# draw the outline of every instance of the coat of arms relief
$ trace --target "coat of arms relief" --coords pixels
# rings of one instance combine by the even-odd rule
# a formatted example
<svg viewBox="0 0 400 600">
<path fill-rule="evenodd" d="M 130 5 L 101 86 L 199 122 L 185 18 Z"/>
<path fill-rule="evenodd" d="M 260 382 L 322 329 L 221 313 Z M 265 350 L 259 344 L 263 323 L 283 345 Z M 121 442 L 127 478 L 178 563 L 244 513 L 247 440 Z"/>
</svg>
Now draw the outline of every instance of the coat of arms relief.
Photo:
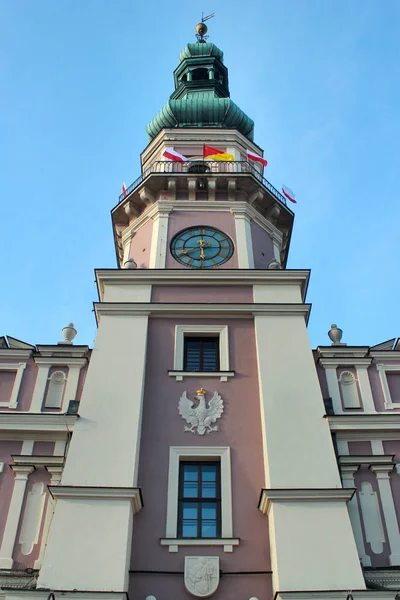
<svg viewBox="0 0 400 600">
<path fill-rule="evenodd" d="M 195 433 L 202 435 L 210 433 L 214 431 L 218 431 L 218 425 L 212 426 L 221 416 L 224 409 L 223 399 L 216 390 L 213 396 L 207 405 L 205 397 L 206 395 L 206 390 L 202 388 L 196 392 L 194 399 L 199 401 L 197 405 L 187 397 L 187 392 L 185 391 L 179 400 L 178 409 L 180 416 L 190 425 L 184 427 L 184 431 Z"/>
<path fill-rule="evenodd" d="M 219 557 L 185 557 L 185 561 L 184 580 L 187 591 L 198 598 L 207 598 L 214 594 L 218 587 L 219 583 Z"/>
</svg>

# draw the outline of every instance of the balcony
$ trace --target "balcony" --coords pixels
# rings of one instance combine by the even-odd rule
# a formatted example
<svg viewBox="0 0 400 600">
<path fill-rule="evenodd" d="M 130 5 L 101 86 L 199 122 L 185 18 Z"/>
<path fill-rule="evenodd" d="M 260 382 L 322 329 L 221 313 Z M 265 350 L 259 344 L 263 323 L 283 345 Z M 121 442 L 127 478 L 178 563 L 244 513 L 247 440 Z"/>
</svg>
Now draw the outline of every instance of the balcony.
<svg viewBox="0 0 400 600">
<path fill-rule="evenodd" d="M 126 193 L 119 196 L 119 204 L 127 198 L 152 175 L 161 176 L 171 175 L 185 178 L 190 175 L 194 177 L 201 177 L 207 184 L 207 179 L 217 176 L 231 176 L 248 177 L 249 175 L 265 188 L 277 201 L 286 206 L 287 206 L 286 198 L 266 179 L 262 175 L 258 169 L 250 163 L 246 161 L 208 161 L 196 160 L 183 163 L 168 161 L 156 161 L 153 163 L 127 188 Z"/>
</svg>

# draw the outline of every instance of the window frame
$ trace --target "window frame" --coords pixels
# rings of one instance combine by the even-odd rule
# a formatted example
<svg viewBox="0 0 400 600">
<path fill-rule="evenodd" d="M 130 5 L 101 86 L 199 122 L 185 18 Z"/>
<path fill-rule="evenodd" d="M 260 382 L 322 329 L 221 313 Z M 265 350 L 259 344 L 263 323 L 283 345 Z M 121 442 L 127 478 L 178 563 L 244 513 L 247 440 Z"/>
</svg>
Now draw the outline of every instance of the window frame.
<svg viewBox="0 0 400 600">
<path fill-rule="evenodd" d="M 221 537 L 221 465 L 220 461 L 212 461 L 204 460 L 200 461 L 190 460 L 181 460 L 179 463 L 178 503 L 177 536 L 182 539 L 217 539 Z M 203 503 L 212 503 L 216 505 L 216 535 L 211 538 L 202 536 L 202 520 L 201 509 Z M 216 466 L 216 494 L 215 498 L 205 498 L 201 496 L 201 490 L 202 480 L 201 475 L 202 471 L 201 467 L 211 465 Z M 197 536 L 183 536 L 183 505 L 186 503 L 195 503 L 198 505 L 197 518 Z M 198 487 L 200 494 L 196 497 L 184 497 L 184 467 L 187 465 L 197 465 L 199 474 Z"/>
<path fill-rule="evenodd" d="M 228 325 L 175 325 L 174 363 L 173 370 L 168 370 L 168 375 L 176 378 L 177 381 L 183 381 L 184 377 L 198 377 L 200 373 L 202 377 L 219 377 L 221 381 L 228 381 L 228 378 L 234 376 L 235 372 L 229 369 L 229 354 Z M 220 370 L 215 372 L 211 371 L 184 371 L 183 367 L 184 363 L 184 341 L 185 335 L 191 335 L 196 336 L 197 333 L 200 338 L 202 336 L 219 334 L 219 356 L 220 362 L 219 366 Z"/>
<path fill-rule="evenodd" d="M 232 491 L 231 468 L 230 447 L 191 447 L 171 446 L 169 456 L 169 466 L 167 500 L 166 531 L 165 537 L 160 540 L 161 545 L 169 547 L 169 552 L 178 552 L 179 546 L 203 545 L 212 546 L 222 545 L 225 552 L 233 552 L 233 546 L 239 545 L 239 539 L 233 537 L 232 503 Z M 179 468 L 180 462 L 188 462 L 190 461 L 213 462 L 220 461 L 221 528 L 220 532 L 221 538 L 178 538 L 178 507 L 179 485 Z"/>
<path fill-rule="evenodd" d="M 376 366 L 380 379 L 384 397 L 384 406 L 386 410 L 396 409 L 400 408 L 400 402 L 393 401 L 390 390 L 386 375 L 387 372 L 400 372 L 400 364 L 380 364 L 379 362 Z"/>
</svg>

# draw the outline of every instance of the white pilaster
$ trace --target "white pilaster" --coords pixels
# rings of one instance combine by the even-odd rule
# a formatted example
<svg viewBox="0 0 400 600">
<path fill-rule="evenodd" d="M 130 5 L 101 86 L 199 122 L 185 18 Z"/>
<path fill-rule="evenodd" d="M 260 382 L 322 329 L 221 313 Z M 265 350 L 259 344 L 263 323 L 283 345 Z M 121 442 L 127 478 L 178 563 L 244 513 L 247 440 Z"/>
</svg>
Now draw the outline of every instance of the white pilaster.
<svg viewBox="0 0 400 600">
<path fill-rule="evenodd" d="M 34 564 L 34 569 L 40 569 L 42 565 L 50 527 L 54 512 L 55 506 L 55 502 L 51 494 L 48 492 L 47 504 L 45 510 L 44 522 L 40 550 L 39 555 Z M 49 466 L 47 469 L 51 476 L 50 485 L 59 485 L 62 477 L 63 467 L 59 466 Z"/>
<path fill-rule="evenodd" d="M 359 557 L 364 567 L 365 566 L 371 566 L 371 558 L 366 554 L 364 540 L 362 530 L 357 498 L 356 492 L 347 505 L 355 539 Z M 354 474 L 358 470 L 359 466 L 349 465 L 342 465 L 341 468 L 342 479 L 344 488 L 355 488 Z"/>
<path fill-rule="evenodd" d="M 371 470 L 375 473 L 378 485 L 381 501 L 391 552 L 389 559 L 391 566 L 395 566 L 400 565 L 400 534 L 389 477 L 389 472 L 393 470 L 393 465 L 372 465 Z"/>
<path fill-rule="evenodd" d="M 364 412 L 371 413 L 375 413 L 376 411 L 373 398 L 368 372 L 368 365 L 363 366 L 357 365 L 356 367 L 357 377 L 359 385 Z"/>
<path fill-rule="evenodd" d="M 337 375 L 337 370 L 336 366 L 325 366 L 326 377 L 327 381 L 328 390 L 329 394 L 332 399 L 333 409 L 335 414 L 342 414 L 343 412 L 340 393 L 339 385 Z"/>
<path fill-rule="evenodd" d="M 14 486 L 6 523 L 4 534 L 0 551 L 0 569 L 11 569 L 13 565 L 13 561 L 12 556 L 15 543 L 17 530 L 20 518 L 23 501 L 27 482 L 29 474 L 33 472 L 34 466 L 20 466 L 14 465 L 12 468 L 15 474 Z"/>
<path fill-rule="evenodd" d="M 98 332 L 87 374 L 80 409 L 80 418 L 76 424 L 66 460 L 62 487 L 69 486 L 76 491 L 75 495 L 65 495 L 58 498 L 49 534 L 48 542 L 40 575 L 39 586 L 54 589 L 106 590 L 127 590 L 133 513 L 131 499 L 112 494 L 113 490 L 131 488 L 136 485 L 140 443 L 148 316 L 125 316 L 101 314 Z M 74 552 L 72 556 L 65 543 L 65 532 L 74 530 Z M 97 493 L 100 488 L 105 491 L 102 495 Z M 96 492 L 87 496 L 88 490 Z"/>
<path fill-rule="evenodd" d="M 70 400 L 75 400 L 76 398 L 77 391 L 79 379 L 80 371 L 85 361 L 82 361 L 82 365 L 70 365 L 68 371 L 66 385 L 63 398 L 63 403 L 61 409 L 62 412 L 67 410 L 68 406 Z"/>
<path fill-rule="evenodd" d="M 167 242 L 168 228 L 169 214 L 172 210 L 169 208 L 163 207 L 159 204 L 157 213 L 153 219 L 153 226 L 149 264 L 149 268 L 165 268 L 166 264 Z"/>
<path fill-rule="evenodd" d="M 249 217 L 243 208 L 232 208 L 231 211 L 234 215 L 236 235 L 236 248 L 238 256 L 238 264 L 239 268 L 254 268 L 254 259 L 252 243 L 251 228 L 251 222 Z"/>
<path fill-rule="evenodd" d="M 273 247 L 274 257 L 276 261 L 280 264 L 281 264 L 281 255 L 280 250 L 281 246 L 280 241 L 277 237 L 278 236 L 273 235 L 272 238 L 273 243 Z"/>
<path fill-rule="evenodd" d="M 0 402 L 0 408 L 5 407 L 13 409 L 17 408 L 18 402 L 18 398 L 24 372 L 26 367 L 26 363 L 18 363 L 16 364 L 4 364 L 0 365 L 0 370 L 9 371 L 14 371 L 16 372 L 12 389 L 9 401 Z"/>
<path fill-rule="evenodd" d="M 318 490 L 322 492 L 310 501 L 301 499 L 291 502 L 273 501 L 269 516 L 271 556 L 273 575 L 273 589 L 304 590 L 361 589 L 365 586 L 346 502 L 327 499 L 324 490 L 339 490 L 341 484 L 328 423 L 322 418 L 323 406 L 320 387 L 303 317 L 289 316 L 267 316 L 255 316 L 255 323 L 266 480 L 266 487 L 272 490 Z M 326 561 L 326 556 L 335 556 L 335 561 Z M 283 431 L 285 440 L 282 446 Z"/>
<path fill-rule="evenodd" d="M 50 364 L 45 364 L 43 365 L 39 364 L 37 376 L 31 404 L 29 411 L 36 413 L 41 412 L 42 405 L 44 400 L 44 396 L 50 367 Z"/>
</svg>

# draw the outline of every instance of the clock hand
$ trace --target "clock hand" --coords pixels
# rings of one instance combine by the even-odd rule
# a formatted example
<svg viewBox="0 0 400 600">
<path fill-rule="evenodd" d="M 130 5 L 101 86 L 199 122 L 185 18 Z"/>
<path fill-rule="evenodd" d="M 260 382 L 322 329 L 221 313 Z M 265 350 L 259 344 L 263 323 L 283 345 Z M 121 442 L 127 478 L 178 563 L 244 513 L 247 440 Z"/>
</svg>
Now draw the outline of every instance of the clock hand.
<svg viewBox="0 0 400 600">
<path fill-rule="evenodd" d="M 185 255 L 192 251 L 192 250 L 196 250 L 199 248 L 195 247 L 190 247 L 192 248 L 188 248 L 184 250 L 179 254 L 178 255 L 179 257 L 183 255 Z"/>
</svg>

